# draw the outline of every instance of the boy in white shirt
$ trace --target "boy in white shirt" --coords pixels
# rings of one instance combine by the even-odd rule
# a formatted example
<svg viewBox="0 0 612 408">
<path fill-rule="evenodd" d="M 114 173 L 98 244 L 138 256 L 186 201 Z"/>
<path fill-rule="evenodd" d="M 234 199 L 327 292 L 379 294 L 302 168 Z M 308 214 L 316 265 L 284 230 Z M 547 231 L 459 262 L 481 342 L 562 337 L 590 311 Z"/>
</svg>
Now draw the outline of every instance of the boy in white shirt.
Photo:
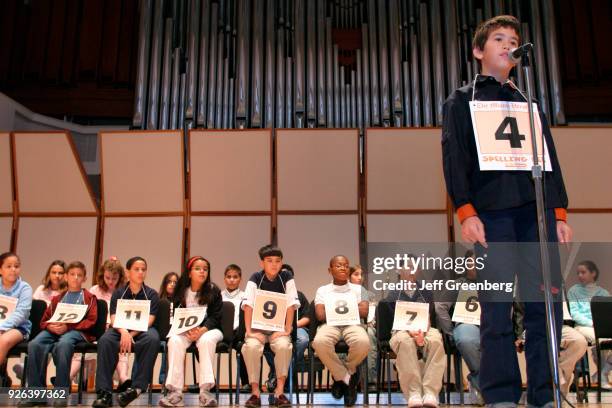
<svg viewBox="0 0 612 408">
<path fill-rule="evenodd" d="M 317 320 L 323 323 L 318 329 L 312 345 L 317 355 L 323 363 L 330 371 L 335 381 L 332 388 L 332 395 L 337 399 L 344 395 L 345 406 L 353 406 L 356 400 L 359 377 L 358 367 L 367 356 L 370 348 L 369 336 L 362 324 L 339 326 L 327 324 L 327 320 L 325 303 L 349 293 L 353 295 L 357 304 L 360 319 L 367 318 L 369 306 L 368 307 L 367 293 L 363 287 L 349 282 L 349 261 L 344 255 L 338 255 L 331 258 L 328 270 L 334 281 L 317 289 L 315 300 L 315 313 Z M 335 346 L 340 339 L 344 339 L 350 349 L 345 362 L 341 361 L 335 350 Z M 339 300 L 335 309 L 340 315 L 340 310 L 348 311 L 349 306 L 343 300 Z"/>
</svg>

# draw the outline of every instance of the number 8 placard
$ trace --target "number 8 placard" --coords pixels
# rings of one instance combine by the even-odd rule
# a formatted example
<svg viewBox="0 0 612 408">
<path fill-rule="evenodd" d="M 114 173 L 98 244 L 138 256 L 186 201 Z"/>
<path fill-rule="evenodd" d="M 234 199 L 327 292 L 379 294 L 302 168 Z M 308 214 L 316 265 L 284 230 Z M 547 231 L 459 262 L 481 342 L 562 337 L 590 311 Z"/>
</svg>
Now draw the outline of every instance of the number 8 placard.
<svg viewBox="0 0 612 408">
<path fill-rule="evenodd" d="M 172 325 L 167 337 L 177 334 L 180 334 L 199 326 L 205 318 L 207 309 L 206 305 L 201 307 L 180 308 L 174 309 L 174 315 L 172 321 Z"/>
<path fill-rule="evenodd" d="M 0 323 L 7 319 L 15 309 L 18 301 L 18 299 L 14 297 L 4 296 L 6 295 L 0 295 Z"/>
<path fill-rule="evenodd" d="M 118 299 L 117 304 L 113 327 L 117 329 L 122 328 L 129 330 L 144 332 L 148 330 L 148 326 L 150 310 L 150 300 L 140 300 Z"/>
<path fill-rule="evenodd" d="M 394 330 L 421 331 L 425 333 L 429 327 L 429 304 L 420 302 L 397 301 L 396 304 L 393 325 L 392 329 Z"/>
<path fill-rule="evenodd" d="M 257 289 L 255 293 L 255 299 L 251 327 L 257 329 L 268 331 L 285 331 L 285 325 L 287 306 L 287 298 L 286 294 L 282 293 L 268 291 Z"/>
<path fill-rule="evenodd" d="M 360 324 L 358 304 L 355 296 L 352 292 L 345 293 L 332 293 L 325 301 L 326 324 L 330 326 L 339 326 L 356 325 Z"/>
</svg>

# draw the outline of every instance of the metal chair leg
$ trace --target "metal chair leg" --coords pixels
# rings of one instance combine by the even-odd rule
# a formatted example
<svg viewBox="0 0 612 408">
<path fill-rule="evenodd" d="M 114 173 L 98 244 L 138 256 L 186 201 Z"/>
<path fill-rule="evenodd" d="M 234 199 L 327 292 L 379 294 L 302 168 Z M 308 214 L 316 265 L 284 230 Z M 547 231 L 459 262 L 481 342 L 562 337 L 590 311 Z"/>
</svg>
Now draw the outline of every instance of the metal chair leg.
<svg viewBox="0 0 612 408">
<path fill-rule="evenodd" d="M 387 404 L 391 406 L 391 356 L 389 351 L 387 351 L 386 354 L 386 368 L 387 382 L 388 396 L 388 400 Z"/>
<path fill-rule="evenodd" d="M 231 406 L 233 403 L 232 379 L 232 350 L 233 349 L 229 348 L 228 357 L 228 372 L 229 392 L 228 390 L 229 398 L 229 402 Z"/>
<path fill-rule="evenodd" d="M 81 364 L 79 372 L 78 381 L 78 404 L 80 405 L 82 404 L 83 384 L 84 369 L 85 363 L 85 353 L 81 353 Z"/>
</svg>

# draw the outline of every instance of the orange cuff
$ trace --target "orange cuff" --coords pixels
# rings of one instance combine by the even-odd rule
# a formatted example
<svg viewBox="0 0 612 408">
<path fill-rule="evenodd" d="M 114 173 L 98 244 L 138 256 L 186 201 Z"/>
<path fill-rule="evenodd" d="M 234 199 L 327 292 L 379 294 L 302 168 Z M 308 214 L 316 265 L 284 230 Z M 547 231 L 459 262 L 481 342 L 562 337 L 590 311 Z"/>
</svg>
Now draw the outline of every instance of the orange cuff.
<svg viewBox="0 0 612 408">
<path fill-rule="evenodd" d="M 457 215 L 461 224 L 464 220 L 470 217 L 478 215 L 473 205 L 468 203 L 468 204 L 463 205 L 457 209 Z"/>
<path fill-rule="evenodd" d="M 563 208 L 556 208 L 554 209 L 555 213 L 555 217 L 557 221 L 562 221 L 567 222 L 567 210 Z"/>
</svg>

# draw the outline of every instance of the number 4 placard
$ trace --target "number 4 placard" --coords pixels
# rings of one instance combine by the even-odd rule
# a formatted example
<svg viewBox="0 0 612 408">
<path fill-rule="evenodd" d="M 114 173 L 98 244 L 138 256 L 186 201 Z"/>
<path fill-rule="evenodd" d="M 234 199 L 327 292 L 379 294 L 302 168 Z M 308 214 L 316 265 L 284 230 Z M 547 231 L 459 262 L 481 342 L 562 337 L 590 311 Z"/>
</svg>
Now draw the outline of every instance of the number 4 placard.
<svg viewBox="0 0 612 408">
<path fill-rule="evenodd" d="M 72 304 L 62 303 L 58 303 L 54 313 L 49 322 L 72 324 L 80 322 L 84 317 L 87 312 L 88 305 Z"/>
<path fill-rule="evenodd" d="M 471 101 L 470 108 L 473 128 L 481 171 L 530 171 L 533 163 L 528 107 L 527 102 L 489 101 Z M 539 162 L 545 164 L 545 171 L 552 171 L 550 159 L 546 142 L 544 143 L 545 159 L 542 159 L 542 127 L 538 113 L 537 105 L 533 104 L 535 121 L 534 126 Z"/>
<path fill-rule="evenodd" d="M 287 306 L 287 294 L 274 292 L 257 289 L 255 295 L 255 299 L 251 325 L 252 328 L 268 331 L 285 331 L 285 325 Z"/>
<path fill-rule="evenodd" d="M 127 330 L 131 330 L 144 332 L 148 330 L 148 326 L 150 310 L 150 300 L 142 300 L 120 299 L 117 302 L 116 311 L 113 326 L 115 328 L 123 328 Z"/>
<path fill-rule="evenodd" d="M 392 330 L 421 331 L 425 333 L 429 327 L 429 304 L 420 302 L 397 301 L 396 304 Z"/>
<path fill-rule="evenodd" d="M 167 337 L 177 334 L 180 334 L 199 326 L 205 318 L 207 309 L 206 305 L 201 307 L 180 308 L 174 309 L 174 314 L 172 322 L 172 326 Z"/>
</svg>

